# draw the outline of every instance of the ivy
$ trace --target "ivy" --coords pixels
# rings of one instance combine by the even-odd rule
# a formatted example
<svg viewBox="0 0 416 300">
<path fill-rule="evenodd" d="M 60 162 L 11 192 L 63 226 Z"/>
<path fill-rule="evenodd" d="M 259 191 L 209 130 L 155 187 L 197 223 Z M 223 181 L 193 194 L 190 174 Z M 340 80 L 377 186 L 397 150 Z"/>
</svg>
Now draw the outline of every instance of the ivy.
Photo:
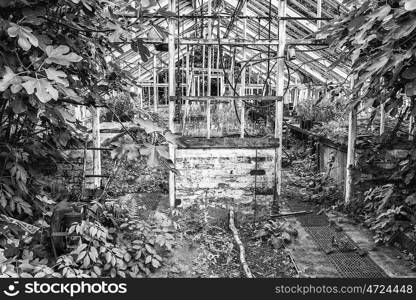
<svg viewBox="0 0 416 300">
<path fill-rule="evenodd" d="M 352 68 L 352 73 L 355 78 L 354 92 L 358 96 L 353 98 L 350 103 L 350 108 L 361 102 L 365 107 L 377 107 L 384 103 L 388 112 L 395 116 L 405 97 L 410 97 L 413 104 L 416 93 L 416 75 L 414 71 L 416 64 L 415 56 L 416 52 L 416 21 L 415 0 L 406 1 L 392 0 L 389 1 L 359 1 L 359 5 L 354 6 L 349 13 L 340 17 L 335 21 L 326 26 L 315 36 L 328 42 L 331 48 L 340 55 L 340 59 L 330 67 L 334 67 L 342 61 L 349 63 Z M 416 116 L 416 110 L 412 110 L 412 115 Z"/>
</svg>

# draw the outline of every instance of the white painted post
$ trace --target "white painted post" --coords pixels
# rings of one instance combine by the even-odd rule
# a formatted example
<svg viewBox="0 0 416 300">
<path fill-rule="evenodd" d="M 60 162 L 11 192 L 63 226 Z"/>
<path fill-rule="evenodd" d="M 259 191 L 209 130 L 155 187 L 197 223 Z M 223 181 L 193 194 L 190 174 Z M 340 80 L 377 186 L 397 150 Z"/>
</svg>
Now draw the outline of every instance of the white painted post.
<svg viewBox="0 0 416 300">
<path fill-rule="evenodd" d="M 193 86 L 192 83 L 192 79 L 190 71 L 190 63 L 189 46 L 187 46 L 186 59 L 186 96 L 190 96 L 191 91 Z M 185 132 L 186 126 L 186 118 L 189 112 L 189 101 L 190 100 L 186 99 L 185 104 L 185 108 L 183 113 L 182 124 L 182 136 Z"/>
<path fill-rule="evenodd" d="M 202 96 L 206 95 L 205 94 L 205 76 L 206 72 L 205 68 L 206 64 L 205 65 L 206 58 L 205 53 L 206 47 L 204 44 L 202 47 L 203 54 L 202 52 L 202 75 L 201 73 L 202 81 Z"/>
<path fill-rule="evenodd" d="M 153 96 L 154 112 L 157 112 L 158 106 L 158 92 L 157 67 L 157 58 L 155 54 L 153 57 L 153 90 L 154 94 Z"/>
<path fill-rule="evenodd" d="M 206 48 L 208 49 L 207 66 L 207 94 L 210 98 L 211 94 L 211 83 L 212 61 L 212 49 L 210 45 Z M 207 138 L 209 139 L 211 136 L 211 102 L 212 101 L 208 100 L 206 106 L 207 104 Z M 208 22 L 207 35 L 208 40 L 210 41 L 212 37 L 212 20 L 210 17 L 207 22 Z M 208 10 L 207 14 L 210 16 L 212 13 L 212 0 L 208 0 Z"/>
<path fill-rule="evenodd" d="M 322 17 L 322 0 L 317 0 L 317 17 L 320 18 Z M 321 27 L 322 21 L 323 20 L 318 20 L 317 23 L 318 30 Z"/>
<path fill-rule="evenodd" d="M 380 106 L 380 135 L 382 135 L 384 133 L 385 129 L 385 105 L 383 102 Z"/>
<path fill-rule="evenodd" d="M 352 197 L 353 186 L 352 175 L 352 169 L 355 164 L 355 147 L 357 131 L 357 108 L 355 107 L 350 110 L 349 116 L 348 140 L 347 157 L 347 168 L 346 172 L 345 195 L 345 202 L 348 203 L 351 201 Z M 351 77 L 351 90 L 352 91 L 354 84 L 354 79 L 355 78 Z M 351 92 L 351 96 L 351 97 L 355 96 Z"/>
<path fill-rule="evenodd" d="M 101 146 L 100 131 L 100 108 L 93 107 L 91 111 L 92 111 L 92 131 L 93 147 L 96 148 L 100 148 Z M 93 150 L 93 175 L 101 175 L 101 154 L 100 150 Z M 101 186 L 101 178 L 99 177 L 94 177 L 93 184 L 94 188 L 100 188 Z"/>
<path fill-rule="evenodd" d="M 276 167 L 277 177 L 277 195 L 280 196 L 281 194 L 281 185 L 282 181 L 281 170 L 282 166 L 283 128 L 283 106 L 284 84 L 284 68 L 285 70 L 284 54 L 286 43 L 286 20 L 279 19 L 279 38 L 278 53 L 277 70 L 276 77 L 277 87 L 275 119 L 275 138 L 279 139 L 279 146 L 277 150 L 277 159 Z M 282 18 L 286 16 L 286 0 L 280 0 L 278 10 L 278 17 Z"/>
<path fill-rule="evenodd" d="M 174 38 L 175 28 L 175 20 L 170 17 L 169 21 L 168 50 L 169 55 L 168 66 L 168 83 L 169 105 L 169 130 L 174 134 L 174 122 L 175 102 L 174 98 L 176 93 L 175 90 L 175 42 Z M 169 202 L 171 207 L 175 207 L 175 175 L 171 170 L 169 173 Z M 175 162 L 175 149 L 173 145 L 169 143 L 169 156 L 172 161 Z M 169 0 L 168 11 L 175 13 L 175 0 Z"/>
<path fill-rule="evenodd" d="M 141 86 L 139 86 L 137 90 L 139 98 L 139 105 L 140 109 L 143 109 L 143 87 Z M 138 73 L 138 84 L 141 85 L 141 66 L 139 66 Z"/>
<path fill-rule="evenodd" d="M 240 120 L 241 124 L 240 129 L 240 137 L 244 139 L 245 127 L 245 102 L 241 100 L 241 107 Z M 240 95 L 245 97 L 246 93 L 246 69 L 244 66 L 243 69 L 241 73 L 241 86 Z M 243 19 L 243 39 L 246 40 L 247 36 L 247 19 Z M 243 15 L 246 16 L 247 14 L 247 1 L 244 2 L 243 11 Z M 243 60 L 245 63 L 246 57 L 246 50 L 244 46 L 243 48 Z"/>
</svg>

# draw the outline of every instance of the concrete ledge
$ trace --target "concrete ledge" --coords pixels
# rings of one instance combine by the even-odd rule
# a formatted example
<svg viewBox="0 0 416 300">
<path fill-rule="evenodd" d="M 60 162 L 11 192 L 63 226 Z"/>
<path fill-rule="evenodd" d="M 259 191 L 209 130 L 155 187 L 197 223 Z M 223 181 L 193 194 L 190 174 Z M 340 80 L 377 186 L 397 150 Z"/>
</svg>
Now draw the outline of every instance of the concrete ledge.
<svg viewBox="0 0 416 300">
<path fill-rule="evenodd" d="M 182 137 L 181 140 L 186 146 L 179 146 L 178 149 L 196 149 L 219 148 L 241 148 L 256 149 L 275 148 L 279 147 L 279 139 L 271 138 L 239 138 L 217 137 L 211 138 L 209 139 L 201 137 Z"/>
</svg>

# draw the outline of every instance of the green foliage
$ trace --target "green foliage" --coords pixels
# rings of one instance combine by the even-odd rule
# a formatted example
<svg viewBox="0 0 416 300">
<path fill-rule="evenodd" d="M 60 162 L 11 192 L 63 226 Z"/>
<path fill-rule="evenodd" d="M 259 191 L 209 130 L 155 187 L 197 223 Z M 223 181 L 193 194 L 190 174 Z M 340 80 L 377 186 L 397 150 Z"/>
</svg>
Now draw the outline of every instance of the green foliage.
<svg viewBox="0 0 416 300">
<path fill-rule="evenodd" d="M 102 204 L 96 201 L 88 210 L 86 220 L 71 225 L 68 230 L 68 244 L 74 248 L 70 253 L 62 255 L 56 260 L 45 258 L 50 256 L 46 248 L 40 252 L 37 245 L 40 234 L 32 235 L 26 234 L 21 238 L 4 225 L 0 231 L 3 241 L 5 250 L 0 252 L 0 277 L 12 278 L 23 277 L 27 278 L 56 277 L 76 278 L 105 277 L 141 277 L 146 276 L 162 266 L 164 256 L 171 251 L 174 244 L 174 224 L 164 213 L 157 213 L 148 221 L 141 220 L 137 217 L 132 216 L 131 212 L 125 207 L 115 203 Z M 49 235 L 45 230 L 42 235 Z"/>
<path fill-rule="evenodd" d="M 0 275 L 6 277 L 93 277 L 102 276 L 139 277 L 161 267 L 162 257 L 158 254 L 158 250 L 169 251 L 173 243 L 173 233 L 156 220 L 149 223 L 137 220 L 133 221 L 126 210 L 96 203 L 88 208 L 87 216 L 80 224 L 75 224 L 69 229 L 71 243 L 78 243 L 73 251 L 54 261 L 49 245 L 51 213 L 57 204 L 52 198 L 56 195 L 43 196 L 42 191 L 46 183 L 39 180 L 42 170 L 39 166 L 44 162 L 52 163 L 66 158 L 62 151 L 66 148 L 83 146 L 88 138 L 87 130 L 74 117 L 74 105 L 117 107 L 111 103 L 112 95 L 126 95 L 136 83 L 132 76 L 120 68 L 114 59 L 129 46 L 145 61 L 151 54 L 142 41 L 147 35 L 148 28 L 142 28 L 141 15 L 159 13 L 169 15 L 166 11 L 153 10 L 154 1 L 143 1 L 61 0 L 55 1 L 33 0 L 29 1 L 17 0 L 0 3 L 0 116 L 0 216 L 4 215 L 39 226 L 37 232 L 30 235 L 16 225 L 0 221 Z M 128 130 L 112 141 L 116 147 L 113 158 L 131 160 L 149 158 L 149 165 L 161 164 L 172 169 L 173 165 L 167 154 L 167 143 L 177 143 L 177 138 L 167 130 L 154 124 L 150 118 L 141 119 L 132 132 Z"/>
<path fill-rule="evenodd" d="M 43 0 L 23 1 L 2 1 L 0 13 L 0 92 L 1 101 L 0 107 L 0 213 L 26 218 L 33 216 L 35 197 L 43 184 L 37 180 L 42 170 L 36 166 L 44 162 L 52 163 L 65 158 L 62 152 L 63 148 L 84 146 L 87 135 L 86 129 L 74 118 L 73 105 L 97 105 L 113 107 L 120 113 L 117 104 L 112 105 L 113 95 L 128 95 L 130 88 L 136 84 L 132 76 L 123 70 L 114 62 L 116 52 L 123 52 L 121 47 L 132 46 L 133 50 L 139 52 L 143 60 L 148 58 L 149 52 L 143 43 L 143 38 L 147 38 L 147 32 L 143 29 L 139 18 L 144 14 L 151 14 L 150 9 L 154 3 L 150 1 L 112 1 L 90 0 L 81 1 L 61 0 L 52 3 Z M 126 147 L 133 150 L 136 143 L 139 147 L 146 140 L 152 121 L 146 119 L 143 133 L 127 142 Z M 160 144 L 158 150 L 148 153 L 153 166 L 162 152 Z M 160 129 L 159 137 L 165 136 L 168 142 L 174 142 L 175 137 L 164 129 Z M 172 162 L 164 159 L 164 166 L 173 167 Z M 123 147 L 123 140 L 118 146 Z"/>
<path fill-rule="evenodd" d="M 362 216 L 364 223 L 375 233 L 375 241 L 378 243 L 383 243 L 392 244 L 400 240 L 400 235 L 409 232 L 414 232 L 415 228 L 414 225 L 416 218 L 415 213 L 414 215 L 415 204 L 410 201 L 403 201 L 403 194 L 391 184 L 387 184 L 382 186 L 378 186 L 366 192 L 364 201 L 362 203 L 354 202 L 350 205 L 349 210 L 354 212 L 358 216 Z"/>
<path fill-rule="evenodd" d="M 81 276 L 96 277 L 142 277 L 161 267 L 163 259 L 159 252 L 172 250 L 174 240 L 172 222 L 165 218 L 161 219 L 153 218 L 150 223 L 131 216 L 125 208 L 116 208 L 118 215 L 114 213 L 114 209 L 112 205 L 105 207 L 96 202 L 94 209 L 100 208 L 107 212 L 106 219 L 110 208 L 113 212 L 110 218 L 115 226 L 107 230 L 103 225 L 96 221 L 85 221 L 73 224 L 67 232 L 80 239 L 77 248 L 68 255 L 64 255 L 58 259 L 59 269 L 65 277 L 77 277 Z"/>
<path fill-rule="evenodd" d="M 340 116 L 341 112 L 340 108 L 338 104 L 330 101 L 327 99 L 323 101 L 317 101 L 311 98 L 307 98 L 300 102 L 296 107 L 296 114 L 300 119 L 305 120 L 311 120 L 315 122 L 327 122 L 333 120 L 337 117 Z"/>
<path fill-rule="evenodd" d="M 135 113 L 135 109 L 133 101 L 130 96 L 124 93 L 125 94 L 120 94 L 112 98 L 111 97 L 111 101 L 107 101 L 107 104 L 110 108 L 102 115 L 102 120 L 110 122 L 117 121 L 117 117 L 123 122 L 130 122 L 133 120 Z"/>
<path fill-rule="evenodd" d="M 377 107 L 382 103 L 386 103 L 386 110 L 390 111 L 392 115 L 396 115 L 406 95 L 413 99 L 416 94 L 416 75 L 415 71 L 416 63 L 415 55 L 416 19 L 416 11 L 414 7 L 414 0 L 402 1 L 397 0 L 381 1 L 370 1 L 366 0 L 354 7 L 348 14 L 329 24 L 317 33 L 317 38 L 327 40 L 333 49 L 338 52 L 339 58 L 331 67 L 335 66 L 341 62 L 351 62 L 352 70 L 355 80 L 354 90 L 356 95 L 350 102 L 351 107 L 361 102 L 366 107 Z M 412 100 L 412 115 L 416 115 L 414 107 L 414 100 Z"/>
</svg>

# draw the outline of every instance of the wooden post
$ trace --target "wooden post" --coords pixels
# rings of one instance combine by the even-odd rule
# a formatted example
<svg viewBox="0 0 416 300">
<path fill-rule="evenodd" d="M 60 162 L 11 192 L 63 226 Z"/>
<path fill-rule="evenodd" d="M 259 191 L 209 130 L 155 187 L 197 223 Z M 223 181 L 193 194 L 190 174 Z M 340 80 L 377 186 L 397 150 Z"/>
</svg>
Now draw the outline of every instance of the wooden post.
<svg viewBox="0 0 416 300">
<path fill-rule="evenodd" d="M 240 120 L 241 124 L 240 129 L 240 137 L 244 139 L 245 127 L 245 102 L 241 100 L 241 107 Z M 241 73 L 241 89 L 240 94 L 241 96 L 245 96 L 246 92 L 246 69 L 244 66 L 243 69 Z M 243 39 L 246 40 L 247 36 L 247 19 L 243 19 Z M 247 1 L 244 1 L 243 11 L 243 15 L 247 15 Z M 247 60 L 246 59 L 246 50 L 244 46 L 243 48 L 243 61 Z"/>
<path fill-rule="evenodd" d="M 205 76 L 206 72 L 205 69 L 205 59 L 206 61 L 205 52 L 206 47 L 204 44 L 202 47 L 202 77 L 202 96 L 206 95 L 205 94 Z"/>
<path fill-rule="evenodd" d="M 191 91 L 192 87 L 192 79 L 190 71 L 190 63 L 189 46 L 187 46 L 186 59 L 186 86 L 186 96 L 190 96 Z M 185 109 L 183 113 L 182 126 L 182 135 L 184 134 L 185 130 L 186 122 L 186 118 L 189 112 L 189 101 L 190 100 L 186 99 L 185 104 Z"/>
<path fill-rule="evenodd" d="M 174 121 L 175 103 L 174 98 L 176 93 L 175 92 L 175 43 L 174 39 L 175 27 L 175 20 L 170 17 L 168 25 L 169 32 L 168 39 L 168 52 L 169 56 L 168 65 L 168 75 L 169 107 L 169 122 L 168 120 L 169 130 L 174 134 Z M 175 175 L 171 170 L 169 173 L 169 199 L 170 207 L 175 207 Z M 172 161 L 175 162 L 175 149 L 173 145 L 169 143 L 169 156 Z M 175 0 L 169 0 L 168 9 L 171 12 L 175 13 Z"/>
<path fill-rule="evenodd" d="M 415 119 L 413 115 L 411 115 L 409 119 L 409 126 L 408 130 L 409 134 L 408 139 L 409 141 L 413 141 L 414 140 L 414 136 L 413 135 L 415 130 L 414 129 L 414 125 Z M 407 99 L 406 98 L 407 105 L 409 108 L 410 110 L 412 107 L 412 103 L 413 101 L 411 97 L 406 97 Z"/>
<path fill-rule="evenodd" d="M 293 109 L 295 109 L 297 107 L 298 103 L 299 95 L 300 91 L 298 86 L 299 82 L 298 78 L 295 78 L 295 85 L 296 87 L 294 91 L 293 102 Z"/>
<path fill-rule="evenodd" d="M 320 18 L 322 17 L 322 0 L 317 0 L 317 17 Z M 317 23 L 318 30 L 321 27 L 322 21 L 323 20 L 318 20 Z"/>
<path fill-rule="evenodd" d="M 235 70 L 235 58 L 232 53 L 231 51 L 231 47 L 230 46 L 230 51 L 231 65 L 229 75 L 229 79 L 230 85 L 229 89 L 230 93 L 233 93 L 233 89 L 235 85 L 234 68 Z"/>
<path fill-rule="evenodd" d="M 157 68 L 157 58 L 155 54 L 153 57 L 153 88 L 154 96 L 153 94 L 154 108 L 154 112 L 157 112 L 158 106 L 158 93 Z"/>
<path fill-rule="evenodd" d="M 220 67 L 219 68 L 220 64 L 220 50 L 218 45 L 217 49 L 217 53 L 216 66 L 217 71 Z"/>
<path fill-rule="evenodd" d="M 100 108 L 93 107 L 92 110 L 92 131 L 93 147 L 97 148 L 101 148 L 100 129 Z M 93 175 L 101 175 L 101 154 L 100 150 L 93 150 Z M 94 177 L 93 184 L 94 188 L 100 188 L 101 186 L 101 178 L 99 177 Z"/>
<path fill-rule="evenodd" d="M 248 85 L 251 86 L 252 72 L 252 63 L 249 64 L 248 73 Z"/>
<path fill-rule="evenodd" d="M 207 64 L 207 95 L 211 97 L 211 83 L 212 61 L 212 50 L 211 46 L 207 46 L 208 51 Z M 207 138 L 209 139 L 211 136 L 211 102 L 212 101 L 208 100 L 206 106 L 207 104 Z M 207 35 L 208 40 L 210 41 L 212 36 L 212 20 L 210 17 L 207 22 L 208 22 Z M 211 16 L 212 10 L 212 0 L 208 0 L 208 10 L 207 14 Z"/>
<path fill-rule="evenodd" d="M 283 107 L 284 85 L 284 71 L 285 67 L 284 56 L 286 36 L 286 20 L 279 19 L 279 43 L 278 47 L 277 76 L 276 80 L 277 84 L 276 106 L 275 117 L 275 138 L 279 138 L 279 146 L 277 150 L 277 158 L 276 168 L 275 172 L 277 172 L 277 186 L 276 188 L 277 194 L 280 198 L 281 192 L 281 183 L 282 179 L 281 172 L 282 165 L 283 129 Z M 286 16 L 286 0 L 280 0 L 278 10 L 278 17 L 282 18 Z"/>
<path fill-rule="evenodd" d="M 380 135 L 382 135 L 384 133 L 385 129 L 385 105 L 383 102 L 380 106 Z"/>
<path fill-rule="evenodd" d="M 143 88 L 144 87 L 140 86 L 138 88 L 139 101 L 139 105 L 140 109 L 143 109 Z M 138 73 L 138 83 L 141 84 L 141 66 L 139 66 Z"/>
<path fill-rule="evenodd" d="M 347 157 L 347 168 L 346 172 L 345 195 L 345 202 L 348 203 L 351 201 L 352 197 L 353 184 L 352 177 L 352 169 L 355 164 L 355 146 L 357 131 L 357 108 L 355 107 L 350 110 L 349 116 L 348 140 Z M 354 80 L 352 76 L 350 86 L 351 84 L 351 97 L 353 97 L 352 91 L 354 84 Z"/>
</svg>

